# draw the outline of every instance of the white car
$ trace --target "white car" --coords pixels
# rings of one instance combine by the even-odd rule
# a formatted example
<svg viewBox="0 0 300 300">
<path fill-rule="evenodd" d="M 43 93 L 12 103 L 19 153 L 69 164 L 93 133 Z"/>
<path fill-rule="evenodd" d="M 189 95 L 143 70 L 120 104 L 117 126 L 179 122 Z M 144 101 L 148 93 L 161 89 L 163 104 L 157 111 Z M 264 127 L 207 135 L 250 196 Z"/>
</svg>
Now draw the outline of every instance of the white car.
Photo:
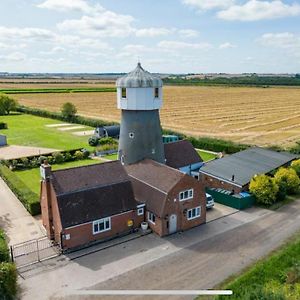
<svg viewBox="0 0 300 300">
<path fill-rule="evenodd" d="M 210 194 L 206 193 L 206 208 L 209 209 L 213 207 L 214 205 L 214 200 L 212 196 Z"/>
</svg>

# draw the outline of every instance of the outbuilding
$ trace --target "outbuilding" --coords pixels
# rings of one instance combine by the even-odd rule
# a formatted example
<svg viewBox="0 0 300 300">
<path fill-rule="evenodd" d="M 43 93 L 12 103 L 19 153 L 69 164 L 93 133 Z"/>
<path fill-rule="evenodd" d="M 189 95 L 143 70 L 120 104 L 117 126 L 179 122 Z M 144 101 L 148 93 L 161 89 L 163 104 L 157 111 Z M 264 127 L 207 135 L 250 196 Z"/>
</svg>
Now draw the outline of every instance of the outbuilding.
<svg viewBox="0 0 300 300">
<path fill-rule="evenodd" d="M 206 188 L 219 188 L 230 191 L 233 193 L 237 194 L 243 191 L 248 191 L 249 184 L 254 175 L 263 174 L 268 174 L 274 171 L 280 167 L 287 166 L 295 159 L 299 156 L 286 152 L 280 152 L 258 147 L 253 147 L 243 151 L 208 162 L 200 169 L 199 176 L 201 181 Z"/>
<path fill-rule="evenodd" d="M 8 145 L 7 144 L 7 139 L 5 135 L 0 134 L 0 147 Z"/>
</svg>

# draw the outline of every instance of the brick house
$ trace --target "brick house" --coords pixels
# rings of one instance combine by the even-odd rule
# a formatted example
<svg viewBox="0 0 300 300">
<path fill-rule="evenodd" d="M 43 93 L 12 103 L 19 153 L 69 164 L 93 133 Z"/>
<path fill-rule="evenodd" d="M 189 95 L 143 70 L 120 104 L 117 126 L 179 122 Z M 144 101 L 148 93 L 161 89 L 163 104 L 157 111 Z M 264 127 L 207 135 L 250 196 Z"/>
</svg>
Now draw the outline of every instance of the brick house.
<svg viewBox="0 0 300 300">
<path fill-rule="evenodd" d="M 119 161 L 115 161 L 106 163 L 55 171 L 52 172 L 50 166 L 46 164 L 41 166 L 41 173 L 42 177 L 41 186 L 41 202 L 42 218 L 43 224 L 46 229 L 48 237 L 54 240 L 64 249 L 74 248 L 97 241 L 125 234 L 140 226 L 141 222 L 144 221 L 144 208 L 135 201 L 131 182 L 123 167 Z"/>
<path fill-rule="evenodd" d="M 206 199 L 204 189 L 201 183 L 192 177 L 177 170 L 149 159 L 145 159 L 135 164 L 129 165 L 125 167 L 128 174 L 131 179 L 136 200 L 141 204 L 145 204 L 146 210 L 146 220 L 149 224 L 150 228 L 159 235 L 164 236 L 179 231 L 183 231 L 206 222 Z"/>
</svg>

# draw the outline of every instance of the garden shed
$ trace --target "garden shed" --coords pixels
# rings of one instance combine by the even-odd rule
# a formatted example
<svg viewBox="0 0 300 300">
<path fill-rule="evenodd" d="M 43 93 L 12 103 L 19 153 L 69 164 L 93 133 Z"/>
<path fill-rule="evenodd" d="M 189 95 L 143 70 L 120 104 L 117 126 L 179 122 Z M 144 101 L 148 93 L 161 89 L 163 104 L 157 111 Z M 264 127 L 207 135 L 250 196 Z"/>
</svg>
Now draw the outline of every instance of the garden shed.
<svg viewBox="0 0 300 300">
<path fill-rule="evenodd" d="M 7 144 L 7 139 L 5 135 L 0 134 L 0 147 L 8 145 Z"/>
</svg>

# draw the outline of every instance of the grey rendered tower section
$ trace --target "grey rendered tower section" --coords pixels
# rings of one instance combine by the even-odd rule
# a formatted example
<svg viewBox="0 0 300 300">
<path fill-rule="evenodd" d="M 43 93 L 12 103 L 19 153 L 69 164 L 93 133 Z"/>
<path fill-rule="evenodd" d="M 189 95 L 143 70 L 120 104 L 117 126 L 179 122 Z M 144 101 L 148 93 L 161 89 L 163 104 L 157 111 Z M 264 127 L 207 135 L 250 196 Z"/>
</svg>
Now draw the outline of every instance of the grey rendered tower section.
<svg viewBox="0 0 300 300">
<path fill-rule="evenodd" d="M 162 132 L 159 115 L 159 110 L 162 105 L 162 80 L 146 71 L 141 66 L 139 62 L 136 69 L 129 73 L 125 76 L 118 79 L 116 83 L 117 88 L 118 108 L 121 109 L 121 121 L 118 156 L 122 163 L 126 165 L 134 163 L 146 158 L 149 158 L 161 163 L 165 163 L 165 159 L 162 138 Z"/>
</svg>

